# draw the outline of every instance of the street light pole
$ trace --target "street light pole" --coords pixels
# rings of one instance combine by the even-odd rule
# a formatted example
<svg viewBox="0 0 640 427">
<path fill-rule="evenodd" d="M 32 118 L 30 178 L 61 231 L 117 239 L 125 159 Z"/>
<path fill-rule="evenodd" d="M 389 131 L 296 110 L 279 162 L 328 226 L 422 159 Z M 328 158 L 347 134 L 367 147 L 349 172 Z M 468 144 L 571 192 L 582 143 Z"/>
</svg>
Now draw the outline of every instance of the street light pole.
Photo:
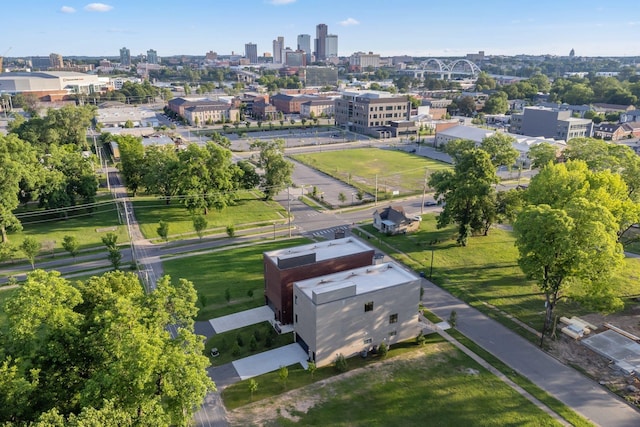
<svg viewBox="0 0 640 427">
<path fill-rule="evenodd" d="M 287 203 L 288 219 L 288 231 L 289 237 L 292 237 L 291 224 L 291 213 L 290 200 L 291 202 L 290 195 L 290 186 L 288 186 L 287 189 L 288 205 Z"/>
</svg>

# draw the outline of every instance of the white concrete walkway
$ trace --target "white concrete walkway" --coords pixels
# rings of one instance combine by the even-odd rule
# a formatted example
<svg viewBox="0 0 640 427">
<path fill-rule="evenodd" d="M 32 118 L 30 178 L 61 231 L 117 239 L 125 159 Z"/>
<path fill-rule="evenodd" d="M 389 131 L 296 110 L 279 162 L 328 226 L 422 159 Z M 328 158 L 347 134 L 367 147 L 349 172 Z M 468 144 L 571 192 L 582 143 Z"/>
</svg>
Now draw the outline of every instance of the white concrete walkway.
<svg viewBox="0 0 640 427">
<path fill-rule="evenodd" d="M 260 307 L 209 320 L 209 321 L 215 332 L 217 334 L 244 327 L 259 323 L 266 321 L 270 321 L 274 320 L 274 312 L 267 306 Z"/>
<path fill-rule="evenodd" d="M 299 344 L 293 343 L 286 346 L 264 352 L 232 362 L 233 365 L 241 379 L 243 380 L 277 370 L 282 366 L 289 366 L 298 363 L 302 365 L 304 369 L 307 369 L 307 363 L 308 355 Z"/>
</svg>

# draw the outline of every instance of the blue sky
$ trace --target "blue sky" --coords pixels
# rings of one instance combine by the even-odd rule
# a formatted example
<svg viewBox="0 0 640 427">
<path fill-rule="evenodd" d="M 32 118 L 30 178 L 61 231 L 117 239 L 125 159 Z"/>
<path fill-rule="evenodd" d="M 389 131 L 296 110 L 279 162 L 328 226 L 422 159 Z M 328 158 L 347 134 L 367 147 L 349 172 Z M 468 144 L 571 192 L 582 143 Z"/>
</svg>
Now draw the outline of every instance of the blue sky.
<svg viewBox="0 0 640 427">
<path fill-rule="evenodd" d="M 153 48 L 162 56 L 181 54 L 203 55 L 210 50 L 223 54 L 244 53 L 244 43 L 257 43 L 259 54 L 272 51 L 272 40 L 278 36 L 285 36 L 285 45 L 296 49 L 296 35 L 306 33 L 314 37 L 317 23 L 327 23 L 330 32 L 339 36 L 339 55 L 346 56 L 357 51 L 372 51 L 383 55 L 458 56 L 482 50 L 488 55 L 543 54 L 567 55 L 572 47 L 578 56 L 640 56 L 640 17 L 637 0 L 598 1 L 586 0 L 488 1 L 446 0 L 246 0 L 242 1 L 190 0 L 107 0 L 103 3 L 73 0 L 3 0 L 2 36 L 0 40 L 0 55 L 12 47 L 7 56 L 47 55 L 53 52 L 64 55 L 118 56 L 120 47 L 127 46 L 134 56 Z"/>
</svg>

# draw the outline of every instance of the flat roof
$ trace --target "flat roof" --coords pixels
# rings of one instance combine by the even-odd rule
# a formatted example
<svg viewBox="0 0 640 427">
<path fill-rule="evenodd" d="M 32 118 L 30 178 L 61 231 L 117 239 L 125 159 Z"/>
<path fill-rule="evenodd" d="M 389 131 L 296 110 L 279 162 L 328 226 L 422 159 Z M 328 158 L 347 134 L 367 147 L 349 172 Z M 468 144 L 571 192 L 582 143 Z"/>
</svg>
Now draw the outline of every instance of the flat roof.
<svg viewBox="0 0 640 427">
<path fill-rule="evenodd" d="M 295 282 L 293 286 L 298 288 L 303 292 L 312 300 L 314 292 L 317 295 L 332 292 L 337 290 L 355 286 L 355 294 L 358 295 L 402 284 L 419 279 L 416 275 L 405 269 L 395 262 L 382 263 L 382 264 L 367 266 Z"/>
<path fill-rule="evenodd" d="M 316 253 L 316 262 L 374 250 L 373 248 L 358 240 L 352 237 L 338 239 L 327 241 L 314 243 L 283 249 L 266 252 L 263 254 L 269 257 L 277 264 L 277 259 L 285 259 L 313 253 Z"/>
</svg>

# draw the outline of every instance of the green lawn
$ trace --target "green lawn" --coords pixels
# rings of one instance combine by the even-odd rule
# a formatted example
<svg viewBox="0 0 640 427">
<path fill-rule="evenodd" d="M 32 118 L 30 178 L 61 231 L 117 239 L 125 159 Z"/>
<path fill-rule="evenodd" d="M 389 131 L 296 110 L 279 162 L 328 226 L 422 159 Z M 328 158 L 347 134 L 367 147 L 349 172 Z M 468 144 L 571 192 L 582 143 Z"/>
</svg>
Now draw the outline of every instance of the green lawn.
<svg viewBox="0 0 640 427">
<path fill-rule="evenodd" d="M 26 235 L 34 237 L 43 244 L 48 241 L 54 241 L 56 252 L 65 252 L 61 247 L 64 235 L 70 235 L 76 237 L 82 249 L 97 246 L 103 246 L 101 238 L 108 233 L 112 232 L 118 234 L 118 243 L 129 242 L 126 226 L 119 224 L 117 208 L 110 198 L 102 198 L 103 203 L 99 204 L 96 210 L 89 212 L 83 209 L 69 211 L 66 219 L 31 206 L 27 209 L 21 208 L 15 212 L 20 219 L 23 226 L 23 231 L 9 234 L 9 240 L 16 245 L 20 245 Z M 21 252 L 18 256 L 22 256 Z"/>
<path fill-rule="evenodd" d="M 436 230 L 435 215 L 424 215 L 420 231 L 409 235 L 385 236 L 379 234 L 369 225 L 362 227 L 379 238 L 369 240 L 417 271 L 423 271 L 428 278 L 430 274 L 431 258 L 433 252 L 433 269 L 432 278 L 435 283 L 492 317 L 501 318 L 503 322 L 526 337 L 532 339 L 533 335 L 501 316 L 492 306 L 509 314 L 537 330 L 541 330 L 543 321 L 544 300 L 536 284 L 526 279 L 517 263 L 518 253 L 512 233 L 504 230 L 492 228 L 488 236 L 471 237 L 467 247 L 459 247 L 455 241 L 456 231 L 454 226 Z M 640 296 L 640 259 L 626 259 L 623 269 L 616 275 L 615 281 L 618 285 L 618 296 Z M 574 303 L 561 302 L 558 308 L 558 315 L 584 314 L 588 312 Z M 382 243 L 387 243 L 400 251 L 395 251 Z"/>
<path fill-rule="evenodd" d="M 294 155 L 293 158 L 314 168 L 372 194 L 375 192 L 377 178 L 379 198 L 383 198 L 385 192 L 390 193 L 396 190 L 404 194 L 422 192 L 424 184 L 425 172 L 429 174 L 435 171 L 450 168 L 451 165 L 402 151 L 386 150 L 374 148 L 362 148 L 335 152 L 324 152 Z"/>
<path fill-rule="evenodd" d="M 364 369 L 296 390 L 295 400 L 277 397 L 251 407 L 238 409 L 229 414 L 231 421 L 248 426 L 256 416 L 260 416 L 272 405 L 276 405 L 276 419 L 266 425 L 345 426 L 383 426 L 394 425 L 417 426 L 456 426 L 460 425 L 479 426 L 550 426 L 559 424 L 527 400 L 450 344 L 440 341 L 438 337 L 429 337 L 429 343 L 422 348 L 394 359 L 370 365 Z M 243 381 L 224 390 L 223 397 L 228 408 L 234 408 L 240 401 L 249 402 L 247 382 Z M 259 399 L 263 390 L 284 389 L 279 383 L 277 372 L 256 378 L 259 386 L 253 400 Z M 311 382 L 309 374 L 297 368 L 290 368 L 288 389 L 292 389 L 299 384 Z M 306 412 L 295 407 L 297 402 L 313 403 Z M 297 424 L 282 416 L 283 410 L 297 417 Z M 316 379 L 322 379 L 325 373 L 334 369 L 329 367 L 315 373 Z"/>
<path fill-rule="evenodd" d="M 207 218 L 209 229 L 220 228 L 226 228 L 229 224 L 239 228 L 244 224 L 270 224 L 274 221 L 286 219 L 286 212 L 283 207 L 276 202 L 262 200 L 259 195 L 251 192 L 242 192 L 233 206 L 229 206 L 220 211 L 214 209 L 209 211 Z M 136 218 L 145 237 L 151 239 L 158 238 L 157 229 L 159 221 L 163 220 L 169 223 L 169 235 L 177 235 L 185 233 L 189 233 L 195 236 L 191 216 L 187 209 L 178 201 L 174 201 L 169 205 L 159 198 L 139 198 L 133 201 Z"/>
<path fill-rule="evenodd" d="M 200 298 L 198 320 L 205 320 L 264 305 L 263 291 L 264 287 L 262 252 L 309 243 L 307 239 L 286 240 L 272 241 L 261 244 L 235 248 L 227 248 L 207 254 L 177 259 L 170 259 L 163 262 L 164 273 L 171 275 L 174 279 L 184 278 L 193 282 Z M 225 289 L 229 289 L 231 298 L 228 304 L 225 296 Z M 249 290 L 253 290 L 253 297 L 248 296 Z"/>
<path fill-rule="evenodd" d="M 269 322 L 263 322 L 258 324 L 252 325 L 223 333 L 215 335 L 206 342 L 205 351 L 205 355 L 209 356 L 213 366 L 220 366 L 233 361 L 275 348 L 293 343 L 293 333 L 279 334 L 276 332 Z M 220 355 L 214 358 L 210 357 L 210 349 L 216 347 L 219 351 Z M 253 350 L 251 346 L 252 336 L 255 340 L 255 347 Z"/>
</svg>

